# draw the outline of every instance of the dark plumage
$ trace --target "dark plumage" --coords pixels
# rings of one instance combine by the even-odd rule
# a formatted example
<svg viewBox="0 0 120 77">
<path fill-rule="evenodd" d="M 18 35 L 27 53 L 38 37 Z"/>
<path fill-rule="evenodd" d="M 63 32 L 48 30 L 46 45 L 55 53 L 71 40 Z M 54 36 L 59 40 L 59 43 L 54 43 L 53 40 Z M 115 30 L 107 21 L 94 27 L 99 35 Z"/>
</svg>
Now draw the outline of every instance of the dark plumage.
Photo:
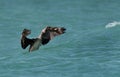
<svg viewBox="0 0 120 77">
<path fill-rule="evenodd" d="M 31 39 L 27 38 L 27 36 L 32 32 L 30 30 L 26 29 L 23 30 L 21 40 L 21 47 L 24 49 L 30 45 L 29 51 L 31 51 L 35 50 L 34 45 L 35 41 L 36 42 L 42 43 L 37 45 L 45 45 L 46 44 L 52 39 L 56 36 L 63 34 L 64 34 L 66 29 L 62 27 L 61 28 L 57 27 L 47 27 L 43 29 L 39 36 L 39 37 Z M 38 46 L 36 49 L 37 49 L 40 47 Z"/>
</svg>

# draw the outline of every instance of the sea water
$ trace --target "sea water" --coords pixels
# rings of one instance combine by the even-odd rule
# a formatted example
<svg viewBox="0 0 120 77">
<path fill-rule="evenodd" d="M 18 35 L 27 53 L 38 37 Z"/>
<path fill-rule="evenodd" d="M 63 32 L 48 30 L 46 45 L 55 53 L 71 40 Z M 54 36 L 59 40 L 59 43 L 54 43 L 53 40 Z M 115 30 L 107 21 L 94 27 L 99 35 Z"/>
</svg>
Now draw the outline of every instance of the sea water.
<svg viewBox="0 0 120 77">
<path fill-rule="evenodd" d="M 0 77 L 120 77 L 120 21 L 120 0 L 0 0 Z M 29 38 L 34 38 L 38 37 L 42 29 L 47 26 L 51 26 L 64 27 L 67 29 L 66 33 L 60 36 L 56 37 L 52 40 L 46 45 L 40 47 L 40 49 L 34 52 L 28 52 L 28 48 L 24 50 L 21 47 L 20 43 L 21 33 L 24 28 L 31 29 L 32 32 Z"/>
</svg>

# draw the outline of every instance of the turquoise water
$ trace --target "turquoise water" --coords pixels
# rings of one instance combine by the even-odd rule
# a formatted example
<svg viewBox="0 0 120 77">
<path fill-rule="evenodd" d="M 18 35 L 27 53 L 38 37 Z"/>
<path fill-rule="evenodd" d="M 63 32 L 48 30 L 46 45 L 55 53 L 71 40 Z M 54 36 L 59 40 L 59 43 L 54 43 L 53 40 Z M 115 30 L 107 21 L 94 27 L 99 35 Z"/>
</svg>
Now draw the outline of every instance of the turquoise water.
<svg viewBox="0 0 120 77">
<path fill-rule="evenodd" d="M 120 17 L 120 1 L 118 0 L 0 0 L 0 77 L 120 77 L 120 23 L 119 25 Z M 41 46 L 41 48 L 34 52 L 30 53 L 29 54 L 28 49 L 24 50 L 21 48 L 20 43 L 21 31 L 25 28 L 31 29 L 32 33 L 29 37 L 29 38 L 33 38 L 38 36 L 43 28 L 47 26 L 48 25 L 52 26 L 65 27 L 68 31 L 63 35 L 57 37 L 53 39 L 50 43 L 45 46 Z M 115 21 L 119 24 L 115 24 L 115 26 L 108 28 L 104 27 L 108 24 L 113 22 L 114 21 Z"/>
</svg>

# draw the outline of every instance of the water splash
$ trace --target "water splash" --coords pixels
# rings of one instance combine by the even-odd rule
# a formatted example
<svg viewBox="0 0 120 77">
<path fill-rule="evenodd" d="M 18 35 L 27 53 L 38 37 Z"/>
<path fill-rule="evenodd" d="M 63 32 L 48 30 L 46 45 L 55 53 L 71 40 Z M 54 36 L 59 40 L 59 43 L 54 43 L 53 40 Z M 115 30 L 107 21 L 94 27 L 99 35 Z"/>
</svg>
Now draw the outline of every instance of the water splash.
<svg viewBox="0 0 120 77">
<path fill-rule="evenodd" d="M 109 23 L 104 27 L 107 28 L 111 28 L 116 26 L 120 26 L 120 22 L 115 21 L 110 23 Z"/>
</svg>

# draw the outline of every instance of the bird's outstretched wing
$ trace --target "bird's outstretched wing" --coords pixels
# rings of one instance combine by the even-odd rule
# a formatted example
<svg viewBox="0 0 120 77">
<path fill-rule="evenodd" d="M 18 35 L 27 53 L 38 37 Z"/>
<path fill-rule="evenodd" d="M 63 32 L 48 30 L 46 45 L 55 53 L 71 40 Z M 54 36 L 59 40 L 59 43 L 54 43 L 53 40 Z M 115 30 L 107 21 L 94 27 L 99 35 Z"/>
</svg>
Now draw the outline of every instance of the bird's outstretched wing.
<svg viewBox="0 0 120 77">
<path fill-rule="evenodd" d="M 42 42 L 43 45 L 47 44 L 48 42 L 56 36 L 63 34 L 64 34 L 66 29 L 63 27 L 53 27 L 47 26 L 49 27 L 44 28 L 41 33 L 39 37 L 37 38 L 40 38 Z"/>
</svg>

